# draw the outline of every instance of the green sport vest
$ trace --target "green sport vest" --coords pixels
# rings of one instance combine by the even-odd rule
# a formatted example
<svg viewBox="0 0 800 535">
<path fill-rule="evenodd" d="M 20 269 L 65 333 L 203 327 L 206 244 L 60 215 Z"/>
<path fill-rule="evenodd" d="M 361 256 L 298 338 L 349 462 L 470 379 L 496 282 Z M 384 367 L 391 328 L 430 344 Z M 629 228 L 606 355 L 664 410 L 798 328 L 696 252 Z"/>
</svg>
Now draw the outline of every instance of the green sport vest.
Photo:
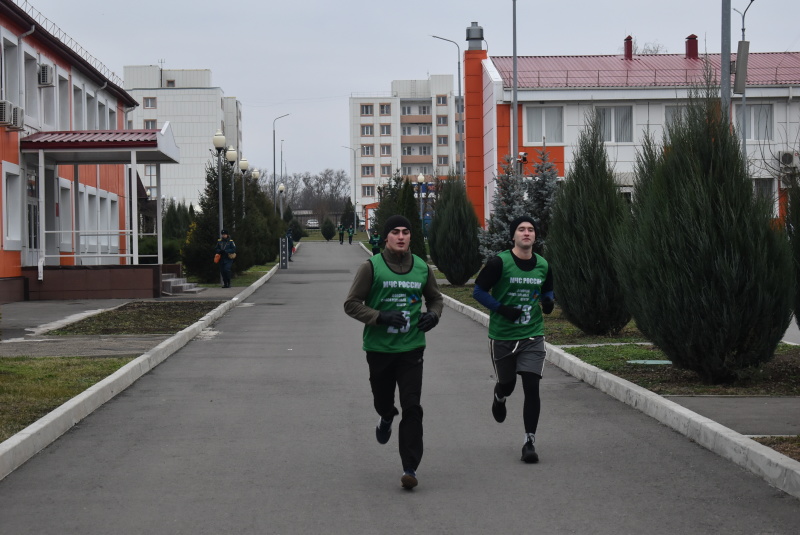
<svg viewBox="0 0 800 535">
<path fill-rule="evenodd" d="M 510 251 L 506 250 L 498 254 L 503 264 L 502 277 L 491 289 L 491 295 L 500 303 L 523 310 L 522 316 L 513 323 L 495 311 L 490 314 L 489 338 L 496 340 L 518 340 L 544 335 L 544 329 L 543 318 L 539 300 L 542 285 L 548 272 L 548 263 L 543 257 L 534 253 L 537 261 L 535 269 L 528 271 L 524 271 L 518 268 Z"/>
<path fill-rule="evenodd" d="M 365 325 L 363 332 L 363 350 L 368 351 L 394 353 L 404 352 L 425 346 L 425 334 L 417 328 L 423 299 L 422 291 L 427 283 L 428 273 L 428 265 L 420 258 L 412 254 L 413 264 L 411 270 L 405 274 L 397 274 L 388 267 L 382 255 L 376 255 L 370 258 L 373 269 L 373 282 L 366 305 L 377 310 L 401 310 L 406 318 L 406 325 L 400 329 L 384 325 Z"/>
</svg>

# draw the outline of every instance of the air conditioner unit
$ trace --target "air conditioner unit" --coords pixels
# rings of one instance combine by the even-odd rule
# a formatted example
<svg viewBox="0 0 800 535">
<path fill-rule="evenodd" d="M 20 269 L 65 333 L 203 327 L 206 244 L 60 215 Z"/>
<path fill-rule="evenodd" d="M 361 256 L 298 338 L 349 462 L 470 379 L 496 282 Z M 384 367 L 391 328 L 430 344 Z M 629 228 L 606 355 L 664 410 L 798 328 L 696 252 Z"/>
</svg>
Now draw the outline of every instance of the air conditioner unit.
<svg viewBox="0 0 800 535">
<path fill-rule="evenodd" d="M 12 110 L 12 122 L 7 127 L 8 130 L 22 130 L 24 127 L 24 121 L 25 117 L 24 112 L 24 108 L 14 106 Z"/>
<path fill-rule="evenodd" d="M 0 100 L 0 125 L 7 125 L 12 124 L 13 120 L 12 115 L 12 111 L 14 106 L 10 101 Z"/>
<path fill-rule="evenodd" d="M 778 158 L 781 168 L 796 168 L 800 167 L 800 157 L 797 152 L 784 151 L 778 153 Z"/>
<path fill-rule="evenodd" d="M 38 77 L 38 82 L 39 86 L 54 86 L 54 71 L 53 66 L 45 64 L 41 64 L 40 67 Z"/>
</svg>

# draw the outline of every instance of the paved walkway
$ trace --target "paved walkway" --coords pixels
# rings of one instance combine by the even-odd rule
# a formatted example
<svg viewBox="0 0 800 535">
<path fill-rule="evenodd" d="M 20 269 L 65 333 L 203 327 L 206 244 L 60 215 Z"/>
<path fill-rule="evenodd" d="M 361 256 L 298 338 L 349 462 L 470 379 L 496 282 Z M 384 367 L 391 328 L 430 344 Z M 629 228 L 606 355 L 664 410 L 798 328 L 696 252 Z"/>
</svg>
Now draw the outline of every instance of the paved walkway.
<svg viewBox="0 0 800 535">
<path fill-rule="evenodd" d="M 447 307 L 440 325 L 429 334 L 423 392 L 426 452 L 419 471 L 420 486 L 410 493 L 400 490 L 396 435 L 383 447 L 374 440 L 374 415 L 360 339 L 360 325 L 342 312 L 342 303 L 357 266 L 367 258 L 358 248 L 336 243 L 306 243 L 290 264 L 185 346 L 0 482 L 0 533 L 103 533 L 263 534 L 268 533 L 524 533 L 755 533 L 794 534 L 800 524 L 800 502 L 651 418 L 548 364 L 542 384 L 543 412 L 536 444 L 542 461 L 536 466 L 519 462 L 522 434 L 520 392 L 511 396 L 507 422 L 497 425 L 490 414 L 492 380 L 484 327 Z"/>
</svg>

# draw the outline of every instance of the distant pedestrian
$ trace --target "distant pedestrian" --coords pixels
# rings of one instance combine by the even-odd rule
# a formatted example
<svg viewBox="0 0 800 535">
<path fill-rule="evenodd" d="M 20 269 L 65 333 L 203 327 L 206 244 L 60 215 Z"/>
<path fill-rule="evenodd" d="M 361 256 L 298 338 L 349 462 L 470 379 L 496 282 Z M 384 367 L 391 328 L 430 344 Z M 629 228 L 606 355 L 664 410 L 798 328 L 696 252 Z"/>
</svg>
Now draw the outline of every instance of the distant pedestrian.
<svg viewBox="0 0 800 535">
<path fill-rule="evenodd" d="M 347 229 L 349 244 L 352 244 L 352 242 L 354 231 L 353 225 L 350 225 L 348 229 Z"/>
<path fill-rule="evenodd" d="M 338 229 L 339 237 L 340 244 L 343 244 L 345 228 L 344 228 L 343 224 L 340 223 L 337 228 Z"/>
<path fill-rule="evenodd" d="M 374 407 L 380 418 L 376 430 L 377 441 L 384 445 L 390 440 L 393 418 L 400 413 L 395 405 L 395 391 L 397 388 L 402 412 L 399 428 L 398 446 L 403 469 L 401 484 L 405 489 L 413 489 L 418 483 L 416 472 L 423 454 L 423 435 L 421 397 L 424 349 L 426 345 L 425 334 L 437 325 L 443 309 L 443 298 L 432 270 L 423 259 L 410 253 L 411 224 L 405 217 L 397 215 L 388 218 L 383 231 L 384 251 L 366 261 L 357 272 L 344 305 L 345 313 L 365 324 L 363 331 L 363 348 L 366 352 Z M 422 297 L 428 310 L 422 313 Z"/>
<path fill-rule="evenodd" d="M 380 245 L 382 241 L 377 228 L 374 228 L 373 231 L 372 236 L 370 236 L 369 242 L 372 248 L 372 255 L 376 255 L 380 254 Z"/>
<path fill-rule="evenodd" d="M 223 283 L 222 288 L 229 288 L 231 285 L 232 265 L 236 255 L 236 246 L 233 240 L 230 238 L 227 230 L 223 229 L 220 232 L 220 238 L 217 243 L 214 251 L 215 255 L 219 255 L 218 260 L 221 278 Z"/>
<path fill-rule="evenodd" d="M 294 245 L 292 228 L 288 228 L 286 233 L 288 261 L 292 263 L 292 256 Z"/>
<path fill-rule="evenodd" d="M 510 224 L 510 236 L 513 247 L 489 259 L 476 278 L 473 297 L 490 311 L 489 338 L 490 354 L 496 377 L 492 407 L 493 418 L 499 423 L 506 419 L 506 401 L 516 387 L 516 374 L 521 376 L 524 396 L 523 417 L 525 436 L 521 460 L 527 463 L 537 463 L 539 458 L 534 446 L 541 406 L 539 388 L 546 355 L 542 312 L 549 314 L 554 308 L 553 276 L 547 260 L 532 251 L 536 236 L 533 217 L 521 216 Z"/>
</svg>

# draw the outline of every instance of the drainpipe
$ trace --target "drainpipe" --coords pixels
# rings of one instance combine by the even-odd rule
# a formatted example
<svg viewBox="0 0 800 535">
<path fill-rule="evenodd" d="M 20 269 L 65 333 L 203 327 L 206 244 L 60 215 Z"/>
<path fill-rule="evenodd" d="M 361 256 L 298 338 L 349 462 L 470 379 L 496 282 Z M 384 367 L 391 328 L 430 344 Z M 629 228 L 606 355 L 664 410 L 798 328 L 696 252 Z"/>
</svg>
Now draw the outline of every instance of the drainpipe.
<svg viewBox="0 0 800 535">
<path fill-rule="evenodd" d="M 19 82 L 18 87 L 19 101 L 23 108 L 24 106 L 24 62 L 23 39 L 33 33 L 36 29 L 35 25 L 32 25 L 30 30 L 18 36 L 18 80 Z"/>
</svg>

